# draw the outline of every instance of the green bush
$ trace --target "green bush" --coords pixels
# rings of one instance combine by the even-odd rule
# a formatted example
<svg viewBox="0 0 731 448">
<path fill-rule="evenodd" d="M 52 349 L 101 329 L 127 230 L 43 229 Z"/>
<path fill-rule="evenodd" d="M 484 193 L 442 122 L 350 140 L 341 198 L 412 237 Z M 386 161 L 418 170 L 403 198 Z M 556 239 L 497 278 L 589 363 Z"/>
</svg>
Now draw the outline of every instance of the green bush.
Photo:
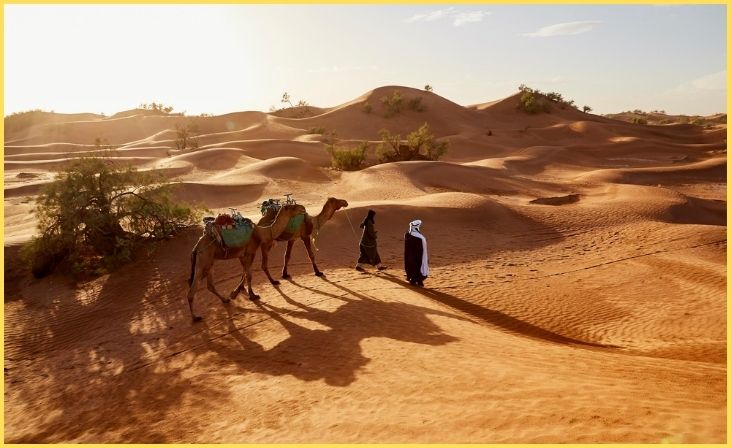
<svg viewBox="0 0 731 448">
<path fill-rule="evenodd" d="M 327 149 L 331 157 L 331 164 L 334 168 L 346 171 L 352 171 L 360 169 L 364 164 L 367 150 L 369 149 L 369 145 L 367 141 L 364 141 L 355 148 L 347 147 L 337 147 L 333 145 L 329 145 Z"/>
<path fill-rule="evenodd" d="M 523 111 L 531 114 L 542 113 L 546 113 L 550 112 L 550 107 L 548 103 L 536 93 L 532 91 L 524 91 L 521 95 L 518 108 Z"/>
<path fill-rule="evenodd" d="M 366 102 L 363 106 L 362 111 L 367 114 L 370 114 L 372 111 L 372 107 L 370 103 L 368 102 Z"/>
<path fill-rule="evenodd" d="M 326 129 L 323 127 L 313 127 L 308 130 L 308 134 L 318 134 L 322 135 L 326 133 Z"/>
<path fill-rule="evenodd" d="M 380 163 L 385 163 L 398 161 L 421 160 L 437 160 L 448 151 L 448 141 L 438 141 L 429 131 L 428 123 L 424 123 L 419 129 L 407 135 L 405 145 L 401 140 L 399 135 L 393 135 L 389 131 L 384 129 L 379 132 L 382 142 L 377 148 L 376 152 L 377 158 Z"/>
<path fill-rule="evenodd" d="M 131 259 L 135 249 L 145 242 L 168 238 L 173 235 L 182 227 L 197 223 L 200 213 L 189 206 L 173 200 L 169 183 L 159 174 L 137 172 L 133 167 L 118 167 L 110 159 L 87 158 L 74 161 L 56 176 L 56 180 L 43 189 L 37 200 L 36 216 L 40 235 L 36 237 L 24 248 L 23 253 L 35 276 L 41 277 L 50 273 L 58 266 L 63 267 L 65 272 L 75 274 L 99 273 L 113 268 Z"/>
<path fill-rule="evenodd" d="M 548 113 L 551 109 L 550 103 L 557 103 L 561 109 L 565 109 L 567 106 L 576 108 L 574 100 L 565 99 L 559 92 L 543 92 L 539 90 L 531 88 L 522 83 L 518 88 L 521 93 L 518 109 L 532 114 L 537 113 Z"/>
<path fill-rule="evenodd" d="M 413 97 L 415 98 L 410 98 L 407 103 L 407 108 L 414 111 L 418 112 L 422 112 L 426 110 L 426 108 L 422 103 L 422 98 L 420 97 Z"/>
<path fill-rule="evenodd" d="M 636 124 L 645 125 L 648 123 L 646 119 L 637 117 L 635 117 L 632 119 L 632 123 Z"/>
<path fill-rule="evenodd" d="M 391 96 L 385 96 L 380 99 L 386 110 L 385 117 L 391 117 L 401 112 L 403 108 L 403 98 L 398 90 L 393 92 Z"/>
</svg>

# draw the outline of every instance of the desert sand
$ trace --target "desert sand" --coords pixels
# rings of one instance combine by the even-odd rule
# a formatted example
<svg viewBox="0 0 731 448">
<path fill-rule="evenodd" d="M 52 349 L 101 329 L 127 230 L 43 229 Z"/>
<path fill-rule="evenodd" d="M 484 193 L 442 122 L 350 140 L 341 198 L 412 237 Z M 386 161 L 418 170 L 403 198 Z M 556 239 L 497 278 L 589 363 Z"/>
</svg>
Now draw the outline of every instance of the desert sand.
<svg viewBox="0 0 731 448">
<path fill-rule="evenodd" d="M 33 125 L 4 135 L 5 287 L 4 332 L 5 442 L 44 442 L 421 443 L 725 443 L 727 439 L 726 168 L 726 117 L 705 126 L 678 123 L 643 125 L 557 107 L 551 113 L 530 115 L 517 110 L 518 96 L 464 107 L 431 92 L 391 86 L 378 88 L 340 106 L 301 114 L 244 112 L 208 117 L 157 116 L 138 110 L 112 116 L 49 114 Z M 80 155 L 108 155 L 143 169 L 162 170 L 179 183 L 178 196 L 223 213 L 231 206 L 257 221 L 261 201 L 289 193 L 314 216 L 330 196 L 350 202 L 325 225 L 317 240 L 319 266 L 327 276 L 315 277 L 301 242 L 296 243 L 289 271 L 293 278 L 273 288 L 255 262 L 254 287 L 263 299 L 256 305 L 243 294 L 226 306 L 202 286 L 194 303 L 205 321 L 192 324 L 186 299 L 190 252 L 202 229 L 195 227 L 160 245 L 152 255 L 78 286 L 58 275 L 36 280 L 17 267 L 17 247 L 34 234 L 33 199 L 59 166 Z M 442 160 L 377 164 L 352 173 L 332 170 L 322 135 L 308 134 L 316 126 L 335 132 L 341 142 L 378 141 L 381 127 L 404 136 L 425 122 L 451 145 Z M 432 272 L 423 289 L 405 283 L 402 266 L 403 234 L 415 218 L 423 219 Z M 389 270 L 360 273 L 353 269 L 358 254 L 359 224 L 369 209 L 375 209 L 380 253 Z M 384 118 L 379 99 L 397 89 L 407 97 L 420 96 L 426 109 Z M 214 273 L 219 291 L 232 291 L 242 274 L 238 261 L 217 262 Z M 200 128 L 199 150 L 175 150 L 175 125 L 193 122 Z M 270 271 L 280 273 L 285 244 L 277 244 L 270 257 Z M 100 153 L 93 145 L 97 137 L 118 148 Z"/>
</svg>

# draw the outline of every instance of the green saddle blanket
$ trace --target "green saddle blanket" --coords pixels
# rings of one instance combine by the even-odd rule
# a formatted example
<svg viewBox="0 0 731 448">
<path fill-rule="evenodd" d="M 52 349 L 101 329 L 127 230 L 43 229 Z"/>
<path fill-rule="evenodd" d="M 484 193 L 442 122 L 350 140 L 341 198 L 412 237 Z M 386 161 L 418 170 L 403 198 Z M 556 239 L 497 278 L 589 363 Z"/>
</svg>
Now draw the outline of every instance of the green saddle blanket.
<svg viewBox="0 0 731 448">
<path fill-rule="evenodd" d="M 293 217 L 290 220 L 285 231 L 287 233 L 295 233 L 296 231 L 303 222 L 305 217 L 305 216 L 301 214 Z"/>
<path fill-rule="evenodd" d="M 240 247 L 246 245 L 249 241 L 253 233 L 253 227 L 241 227 L 239 228 L 235 228 L 227 229 L 223 228 L 219 229 L 222 238 L 224 243 L 228 247 Z"/>
<path fill-rule="evenodd" d="M 213 239 L 222 247 L 235 248 L 245 246 L 250 240 L 253 234 L 254 228 L 254 223 L 249 219 L 242 216 L 236 210 L 233 215 L 225 214 L 221 214 L 217 217 L 209 216 L 203 218 L 203 234 Z"/>
</svg>

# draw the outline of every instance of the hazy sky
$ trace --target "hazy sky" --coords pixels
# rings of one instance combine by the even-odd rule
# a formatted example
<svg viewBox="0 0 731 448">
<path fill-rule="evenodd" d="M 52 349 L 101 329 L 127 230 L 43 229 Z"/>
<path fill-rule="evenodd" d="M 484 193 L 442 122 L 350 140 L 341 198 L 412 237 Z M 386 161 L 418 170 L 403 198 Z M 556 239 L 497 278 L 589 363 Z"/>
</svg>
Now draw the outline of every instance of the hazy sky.
<svg viewBox="0 0 731 448">
<path fill-rule="evenodd" d="M 664 110 L 670 113 L 707 114 L 726 111 L 726 5 L 657 6 L 488 5 L 103 5 L 5 5 L 5 113 L 38 108 L 60 112 L 102 112 L 110 114 L 156 100 L 190 114 L 269 109 L 273 105 L 279 106 L 283 91 L 289 92 L 295 102 L 301 98 L 316 106 L 334 106 L 353 99 L 382 85 L 434 86 L 435 92 L 462 105 L 492 101 L 515 93 L 520 83 L 548 91 L 557 91 L 581 105 L 589 105 L 599 114 L 633 109 Z"/>
</svg>

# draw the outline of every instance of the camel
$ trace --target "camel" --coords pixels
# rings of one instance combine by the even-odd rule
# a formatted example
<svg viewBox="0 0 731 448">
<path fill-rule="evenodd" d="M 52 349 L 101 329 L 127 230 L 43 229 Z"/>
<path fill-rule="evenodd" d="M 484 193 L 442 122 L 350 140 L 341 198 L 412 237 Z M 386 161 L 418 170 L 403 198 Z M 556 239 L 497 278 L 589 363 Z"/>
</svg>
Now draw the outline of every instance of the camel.
<svg viewBox="0 0 731 448">
<path fill-rule="evenodd" d="M 223 304 L 235 298 L 242 289 L 245 281 L 248 287 L 248 298 L 253 301 L 261 298 L 253 292 L 251 266 L 260 245 L 269 243 L 279 236 L 286 228 L 291 218 L 300 215 L 306 214 L 305 208 L 300 205 L 288 205 L 281 208 L 268 226 L 260 225 L 254 225 L 253 233 L 247 244 L 238 248 L 228 248 L 224 250 L 214 239 L 207 235 L 201 236 L 193 249 L 191 256 L 191 274 L 189 280 L 189 289 L 187 297 L 192 319 L 195 323 L 203 319 L 193 312 L 193 302 L 198 283 L 202 277 L 206 277 L 208 290 L 220 298 Z M 216 289 L 213 283 L 212 268 L 215 260 L 233 259 L 238 257 L 243 269 L 241 281 L 228 298 L 221 295 Z"/>
<path fill-rule="evenodd" d="M 300 238 L 304 244 L 312 264 L 313 269 L 316 276 L 323 276 L 324 274 L 317 267 L 313 250 L 314 242 L 318 234 L 321 227 L 334 216 L 335 211 L 348 206 L 348 202 L 344 200 L 332 197 L 328 198 L 321 211 L 317 216 L 312 216 L 305 214 L 304 219 L 294 231 L 288 229 L 277 237 L 268 242 L 261 244 L 262 260 L 262 268 L 271 283 L 276 286 L 280 282 L 273 279 L 268 270 L 268 254 L 277 241 L 287 241 L 287 245 L 282 273 L 282 278 L 290 278 L 287 269 L 291 254 L 292 248 L 297 238 Z M 259 221 L 258 225 L 265 225 L 271 222 L 274 217 L 274 210 L 269 210 Z"/>
</svg>

